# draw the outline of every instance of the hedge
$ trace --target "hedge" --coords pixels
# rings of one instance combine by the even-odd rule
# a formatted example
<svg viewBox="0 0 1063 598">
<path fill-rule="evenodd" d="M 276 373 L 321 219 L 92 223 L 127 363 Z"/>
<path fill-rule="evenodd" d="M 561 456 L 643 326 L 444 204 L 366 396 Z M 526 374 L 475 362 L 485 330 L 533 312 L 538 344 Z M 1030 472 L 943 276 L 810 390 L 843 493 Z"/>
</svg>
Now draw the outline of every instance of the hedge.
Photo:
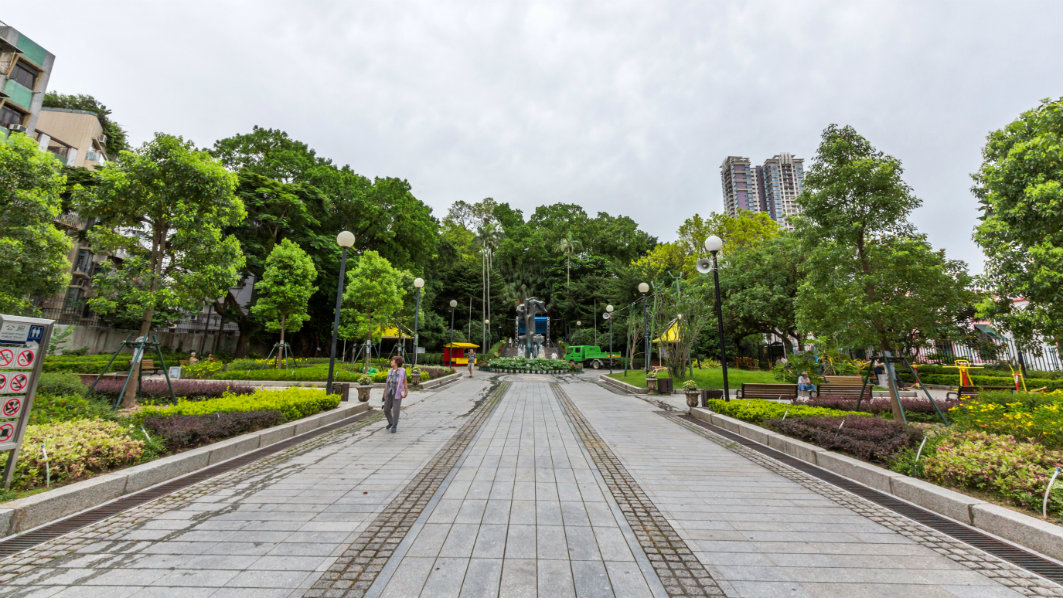
<svg viewBox="0 0 1063 598">
<path fill-rule="evenodd" d="M 256 430 L 273 426 L 281 422 L 284 417 L 281 412 L 274 410 L 261 410 L 257 411 L 238 411 L 197 415 L 184 415 L 154 416 L 145 418 L 144 423 L 145 428 L 162 439 L 168 450 L 175 451 L 200 446 Z"/>
<path fill-rule="evenodd" d="M 341 397 L 335 394 L 326 395 L 323 390 L 303 388 L 291 388 L 283 390 L 259 390 L 249 394 L 241 395 L 227 394 L 220 398 L 197 401 L 179 400 L 174 406 L 145 406 L 134 415 L 134 420 L 139 427 L 148 417 L 164 417 L 176 415 L 201 415 L 230 412 L 274 410 L 281 413 L 284 421 L 292 421 L 338 406 Z"/>
<path fill-rule="evenodd" d="M 710 409 L 718 413 L 753 423 L 760 424 L 769 419 L 782 418 L 785 413 L 787 417 L 830 417 L 834 418 L 850 416 L 865 417 L 872 417 L 868 413 L 852 411 L 847 411 L 796 404 L 786 404 L 760 399 L 738 399 L 727 402 L 721 399 L 710 399 L 706 402 Z"/>
<path fill-rule="evenodd" d="M 999 386 L 1014 387 L 1014 379 L 1009 375 L 1005 377 L 999 377 L 979 375 L 972 373 L 970 377 L 975 386 Z M 931 384 L 959 386 L 959 375 L 935 374 L 924 374 L 920 371 L 920 380 L 926 384 Z M 1035 378 L 1026 378 L 1026 386 L 1031 389 L 1045 387 L 1049 390 L 1063 389 L 1063 380 L 1059 379 Z"/>
<path fill-rule="evenodd" d="M 915 427 L 898 422 L 881 419 L 849 416 L 844 418 L 830 417 L 803 417 L 783 420 L 773 419 L 765 422 L 766 426 L 788 436 L 812 443 L 823 448 L 840 451 L 865 460 L 887 465 L 894 456 L 904 449 L 915 447 L 924 435 Z"/>
</svg>

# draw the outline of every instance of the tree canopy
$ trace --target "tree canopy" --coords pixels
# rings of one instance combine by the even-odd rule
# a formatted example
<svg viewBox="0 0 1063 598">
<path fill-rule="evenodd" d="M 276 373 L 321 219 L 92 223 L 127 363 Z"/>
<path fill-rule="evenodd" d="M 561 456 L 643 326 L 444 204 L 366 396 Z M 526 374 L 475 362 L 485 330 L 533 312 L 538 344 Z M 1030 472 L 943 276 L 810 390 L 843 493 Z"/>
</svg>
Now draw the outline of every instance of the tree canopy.
<svg viewBox="0 0 1063 598">
<path fill-rule="evenodd" d="M 1004 128 L 990 133 L 983 151 L 983 164 L 976 174 L 974 191 L 980 201 L 982 215 L 973 237 L 986 253 L 984 282 L 995 295 L 982 302 L 983 313 L 1015 334 L 1021 343 L 1030 343 L 1037 334 L 1063 347 L 1063 195 L 1063 98 L 1045 101 Z M 1019 307 L 1012 300 L 1025 298 L 1029 304 Z"/>
<path fill-rule="evenodd" d="M 252 308 L 252 313 L 265 323 L 267 330 L 280 331 L 280 343 L 284 344 L 286 331 L 298 331 L 309 317 L 307 306 L 310 298 L 316 289 L 315 281 L 317 273 L 312 260 L 298 245 L 288 239 L 284 239 L 270 252 L 262 278 L 254 287 L 260 296 Z M 281 360 L 282 351 L 278 351 L 278 368 Z"/>
<path fill-rule="evenodd" d="M 35 311 L 29 297 L 51 295 L 63 289 L 70 280 L 68 253 L 71 247 L 70 239 L 54 225 L 54 220 L 61 212 L 63 191 L 66 179 L 61 173 L 61 164 L 49 153 L 39 151 L 36 142 L 24 135 L 15 133 L 5 142 L 0 142 L 0 264 L 0 313 L 30 314 Z"/>
</svg>

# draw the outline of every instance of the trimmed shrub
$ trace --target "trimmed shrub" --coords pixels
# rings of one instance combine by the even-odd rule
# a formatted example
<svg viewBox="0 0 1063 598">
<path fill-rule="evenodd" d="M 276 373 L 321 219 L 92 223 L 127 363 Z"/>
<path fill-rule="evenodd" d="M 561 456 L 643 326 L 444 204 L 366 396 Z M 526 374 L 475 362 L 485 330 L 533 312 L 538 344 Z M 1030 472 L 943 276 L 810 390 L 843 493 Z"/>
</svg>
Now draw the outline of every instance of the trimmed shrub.
<svg viewBox="0 0 1063 598">
<path fill-rule="evenodd" d="M 245 433 L 276 425 L 282 421 L 284 417 L 281 412 L 273 410 L 261 410 L 257 411 L 239 411 L 198 415 L 173 415 L 165 417 L 153 416 L 144 419 L 144 427 L 162 439 L 168 450 L 175 451 L 192 448 Z"/>
<path fill-rule="evenodd" d="M 225 365 L 219 361 L 199 361 L 199 362 L 182 367 L 182 373 L 185 377 L 194 379 L 211 378 L 216 376 L 225 369 Z"/>
<path fill-rule="evenodd" d="M 940 440 L 931 454 L 924 453 L 923 471 L 929 480 L 939 483 L 996 493 L 1013 504 L 1040 511 L 1045 490 L 1055 468 L 1063 465 L 1063 453 L 1047 449 L 1040 444 L 1020 441 L 1009 435 L 998 435 L 975 431 L 968 431 L 948 435 Z M 1058 516 L 1063 514 L 1063 488 L 1055 486 L 1049 500 L 1049 510 Z"/>
<path fill-rule="evenodd" d="M 893 457 L 904 449 L 913 447 L 922 440 L 923 434 L 914 427 L 898 422 L 874 418 L 849 416 L 844 418 L 824 417 L 797 418 L 784 420 L 776 419 L 765 421 L 766 426 L 783 434 L 806 441 L 827 449 L 840 451 L 868 461 L 884 464 L 888 464 Z"/>
<path fill-rule="evenodd" d="M 37 392 L 38 395 L 60 396 L 65 395 L 74 395 L 83 394 L 87 387 L 82 383 L 80 378 L 77 374 L 65 372 L 43 372 L 38 383 Z"/>
<path fill-rule="evenodd" d="M 869 413 L 850 411 L 844 411 L 798 404 L 787 404 L 759 399 L 736 399 L 729 402 L 719 399 L 710 399 L 707 403 L 710 409 L 718 413 L 753 423 L 760 424 L 769 419 L 781 418 L 785 413 L 788 417 L 825 417 L 834 418 L 850 416 L 871 417 Z"/>
<path fill-rule="evenodd" d="M 102 420 L 115 419 L 115 414 L 109 402 L 96 396 L 85 396 L 81 394 L 54 396 L 38 394 L 35 398 L 31 410 L 29 423 L 39 425 L 78 420 L 90 420 L 97 419 Z"/>
<path fill-rule="evenodd" d="M 283 421 L 293 421 L 337 406 L 341 397 L 335 394 L 326 395 L 323 390 L 302 388 L 292 388 L 283 390 L 258 390 L 250 394 L 238 395 L 227 393 L 221 398 L 198 401 L 179 400 L 175 405 L 165 406 L 145 406 L 133 416 L 137 426 L 142 424 L 148 417 L 166 417 L 176 415 L 201 415 L 230 412 L 272 410 L 279 411 L 283 416 Z"/>
<path fill-rule="evenodd" d="M 88 419 L 28 426 L 22 444 L 23 448 L 16 469 L 16 487 L 27 489 L 45 486 L 46 468 L 41 445 L 46 446 L 52 484 L 74 481 L 137 462 L 143 452 L 143 443 L 130 437 L 127 430 L 114 422 Z"/>
<path fill-rule="evenodd" d="M 255 391 L 255 387 L 244 384 L 230 384 L 218 381 L 177 379 L 171 381 L 174 393 L 179 398 L 183 398 L 187 400 L 199 400 L 222 397 L 226 393 L 237 395 L 242 394 L 249 394 Z M 151 379 L 142 381 L 139 396 L 143 397 L 152 402 L 172 402 L 166 380 Z M 95 393 L 112 399 L 116 399 L 125 380 L 110 378 L 105 378 L 98 383 L 94 390 Z"/>
<path fill-rule="evenodd" d="M 857 401 L 853 399 L 848 399 L 836 397 L 821 397 L 817 396 L 803 403 L 809 405 L 834 409 L 855 410 Z M 906 413 L 913 413 L 937 416 L 937 412 L 932 405 L 926 398 L 901 398 L 901 404 Z M 860 410 L 875 414 L 888 414 L 892 413 L 891 400 L 887 397 L 876 397 L 861 402 Z M 959 399 L 935 400 L 941 410 L 946 413 L 953 407 L 961 403 Z"/>
</svg>

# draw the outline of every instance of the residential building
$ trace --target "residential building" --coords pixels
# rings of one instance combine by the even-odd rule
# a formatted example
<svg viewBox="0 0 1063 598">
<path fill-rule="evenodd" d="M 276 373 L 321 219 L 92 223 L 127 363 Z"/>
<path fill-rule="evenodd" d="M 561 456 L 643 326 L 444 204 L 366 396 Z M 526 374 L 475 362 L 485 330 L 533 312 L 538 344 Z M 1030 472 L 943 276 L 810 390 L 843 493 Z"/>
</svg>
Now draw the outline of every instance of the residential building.
<svg viewBox="0 0 1063 598">
<path fill-rule="evenodd" d="M 106 136 L 97 115 L 91 111 L 44 107 L 40 111 L 36 127 L 40 150 L 54 153 L 64 165 L 94 169 L 107 161 L 106 150 Z"/>
<path fill-rule="evenodd" d="M 763 211 L 762 205 L 757 188 L 756 175 L 749 158 L 734 156 L 728 156 L 720 166 L 725 210 L 728 215 L 735 216 L 739 210 L 754 211 Z"/>
<path fill-rule="evenodd" d="M 55 56 L 15 29 L 0 21 L 0 138 L 6 138 L 10 130 L 23 131 L 33 138 Z"/>
<path fill-rule="evenodd" d="M 793 229 L 787 218 L 801 212 L 795 200 L 803 187 L 803 159 L 795 158 L 790 153 L 780 153 L 765 161 L 763 165 L 757 167 L 756 172 L 759 196 L 766 212 L 784 228 Z"/>
</svg>

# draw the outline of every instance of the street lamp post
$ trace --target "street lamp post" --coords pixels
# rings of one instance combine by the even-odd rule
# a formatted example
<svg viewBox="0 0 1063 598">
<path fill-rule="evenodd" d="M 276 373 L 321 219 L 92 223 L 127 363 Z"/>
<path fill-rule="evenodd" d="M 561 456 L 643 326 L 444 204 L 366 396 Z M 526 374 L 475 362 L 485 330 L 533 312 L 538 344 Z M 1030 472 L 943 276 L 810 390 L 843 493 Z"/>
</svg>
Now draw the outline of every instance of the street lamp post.
<svg viewBox="0 0 1063 598">
<path fill-rule="evenodd" d="M 489 329 L 490 323 L 490 319 L 486 318 L 484 320 L 484 335 L 485 341 L 484 354 L 486 355 L 490 348 L 490 333 Z"/>
<path fill-rule="evenodd" d="M 454 322 L 455 310 L 457 306 L 457 301 L 452 299 L 449 303 L 451 310 L 450 342 L 450 364 L 453 365 L 453 355 L 454 349 L 453 345 L 454 339 Z"/>
<path fill-rule="evenodd" d="M 612 312 L 614 311 L 614 307 L 610 304 L 606 306 L 606 313 L 603 317 L 609 321 L 609 360 L 610 374 L 612 373 L 613 367 L 612 357 L 613 349 L 612 322 Z"/>
<path fill-rule="evenodd" d="M 331 394 L 332 390 L 334 375 L 334 365 L 336 354 L 338 330 L 340 319 L 340 313 L 345 273 L 345 266 L 348 249 L 353 246 L 355 239 L 354 234 L 348 231 L 341 231 L 336 238 L 336 242 L 342 249 L 341 261 L 337 289 L 336 302 L 334 316 L 334 323 L 332 332 L 329 368 L 326 386 L 326 394 Z"/>
<path fill-rule="evenodd" d="M 718 325 L 720 354 L 724 389 L 724 400 L 729 402 L 729 390 L 728 377 L 725 348 L 725 338 L 722 311 L 721 296 L 718 273 L 717 253 L 722 249 L 723 243 L 722 239 L 716 235 L 712 235 L 707 238 L 704 244 L 705 248 L 711 253 L 713 262 L 713 272 L 715 288 L 716 310 Z"/>
<path fill-rule="evenodd" d="M 421 291 L 426 281 L 419 277 L 414 279 L 413 284 L 416 290 L 416 302 L 414 326 L 413 345 L 413 350 L 414 354 L 413 359 L 413 367 L 417 366 L 418 331 Z"/>
<path fill-rule="evenodd" d="M 647 294 L 650 289 L 649 285 L 642 281 L 638 286 L 638 290 L 642 294 L 642 298 L 644 318 L 644 368 L 647 373 L 650 371 L 650 343 L 649 324 L 647 306 Z"/>
</svg>

